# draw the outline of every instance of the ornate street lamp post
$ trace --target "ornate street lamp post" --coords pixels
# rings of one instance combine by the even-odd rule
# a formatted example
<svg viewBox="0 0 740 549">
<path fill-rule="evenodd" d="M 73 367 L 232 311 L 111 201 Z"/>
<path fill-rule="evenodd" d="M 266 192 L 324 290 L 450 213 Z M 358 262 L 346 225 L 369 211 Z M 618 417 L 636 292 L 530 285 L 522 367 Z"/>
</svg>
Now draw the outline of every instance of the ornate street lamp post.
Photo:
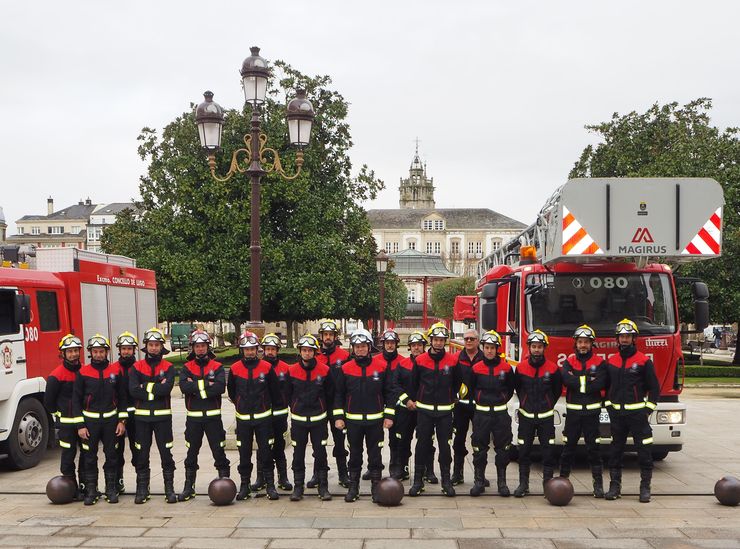
<svg viewBox="0 0 740 549">
<path fill-rule="evenodd" d="M 380 294 L 379 311 L 379 334 L 383 334 L 384 328 L 385 317 L 384 308 L 385 292 L 384 281 L 389 261 L 388 255 L 382 249 L 376 257 L 376 266 L 379 277 Z"/>
<path fill-rule="evenodd" d="M 266 60 L 260 56 L 258 47 L 252 47 L 250 56 L 245 59 L 241 67 L 242 85 L 246 102 L 251 105 L 252 113 L 249 133 L 243 136 L 244 147 L 233 151 L 228 173 L 224 177 L 217 176 L 215 154 L 220 150 L 225 111 L 213 99 L 213 93 L 209 91 L 204 92 L 204 101 L 197 106 L 195 114 L 201 145 L 207 154 L 211 176 L 218 181 L 227 181 L 237 173 L 247 173 L 251 184 L 251 242 L 250 325 L 260 325 L 262 320 L 261 309 L 260 265 L 261 257 L 260 228 L 260 187 L 262 177 L 267 173 L 275 172 L 287 180 L 294 180 L 300 173 L 304 162 L 302 149 L 309 144 L 311 129 L 314 118 L 314 112 L 304 90 L 296 90 L 296 97 L 288 103 L 286 116 L 291 144 L 298 148 L 295 161 L 297 170 L 291 176 L 284 171 L 278 152 L 267 146 L 267 135 L 261 131 L 261 108 L 265 101 L 270 71 Z M 271 162 L 265 157 L 266 153 L 272 157 Z"/>
</svg>

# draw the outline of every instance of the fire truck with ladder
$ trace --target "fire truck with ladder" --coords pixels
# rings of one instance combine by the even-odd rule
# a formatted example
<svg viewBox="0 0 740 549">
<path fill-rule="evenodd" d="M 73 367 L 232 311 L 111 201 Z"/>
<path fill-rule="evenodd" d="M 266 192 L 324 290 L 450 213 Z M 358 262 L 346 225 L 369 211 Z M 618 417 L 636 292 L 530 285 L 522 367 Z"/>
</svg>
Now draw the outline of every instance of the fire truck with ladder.
<svg viewBox="0 0 740 549">
<path fill-rule="evenodd" d="M 39 463 L 48 445 L 54 441 L 52 431 L 54 422 L 42 405 L 47 375 L 60 363 L 58 343 L 65 334 L 72 333 L 86 341 L 97 332 L 111 339 L 126 330 L 136 333 L 138 337 L 158 322 L 155 272 L 137 267 L 134 260 L 120 256 L 102 254 L 71 248 L 50 248 L 36 250 L 35 268 L 29 268 L 30 264 L 5 261 L 0 271 L 0 455 L 12 468 L 21 469 L 32 467 Z"/>
<path fill-rule="evenodd" d="M 692 323 L 696 332 L 704 329 L 708 323 L 708 287 L 700 280 L 677 276 L 676 269 L 683 263 L 716 258 L 721 254 L 721 230 L 724 199 L 720 185 L 710 178 L 587 178 L 569 180 L 548 199 L 532 225 L 479 263 L 475 306 L 479 331 L 494 329 L 504 338 L 503 350 L 515 365 L 522 357 L 528 334 L 538 328 L 550 336 L 546 356 L 560 365 L 573 350 L 572 334 L 577 326 L 588 323 L 597 333 L 597 354 L 605 358 L 617 351 L 614 333 L 615 325 L 626 316 L 637 323 L 640 333 L 638 348 L 653 360 L 661 388 L 660 401 L 649 419 L 654 432 L 654 458 L 663 460 L 669 452 L 682 450 L 687 426 L 687 408 L 679 399 L 683 387 L 684 369 L 676 287 L 682 283 L 690 286 L 695 318 L 683 320 Z M 555 410 L 556 444 L 561 444 L 566 408 L 562 397 Z M 600 442 L 610 443 L 609 415 L 603 408 L 600 417 Z M 509 405 L 516 429 L 516 399 Z"/>
</svg>

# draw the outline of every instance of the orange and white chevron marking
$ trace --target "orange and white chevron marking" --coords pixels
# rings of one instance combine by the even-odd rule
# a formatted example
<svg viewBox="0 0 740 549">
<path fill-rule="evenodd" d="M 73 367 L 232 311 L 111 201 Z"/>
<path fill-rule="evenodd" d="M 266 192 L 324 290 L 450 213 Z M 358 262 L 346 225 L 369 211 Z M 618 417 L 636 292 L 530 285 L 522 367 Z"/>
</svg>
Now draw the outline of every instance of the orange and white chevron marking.
<svg viewBox="0 0 740 549">
<path fill-rule="evenodd" d="M 566 255 L 588 255 L 603 254 L 604 252 L 576 219 L 566 206 L 563 205 L 563 236 L 562 253 Z"/>
<path fill-rule="evenodd" d="M 719 255 L 721 247 L 721 235 L 722 209 L 720 206 L 681 253 L 685 255 Z"/>
</svg>

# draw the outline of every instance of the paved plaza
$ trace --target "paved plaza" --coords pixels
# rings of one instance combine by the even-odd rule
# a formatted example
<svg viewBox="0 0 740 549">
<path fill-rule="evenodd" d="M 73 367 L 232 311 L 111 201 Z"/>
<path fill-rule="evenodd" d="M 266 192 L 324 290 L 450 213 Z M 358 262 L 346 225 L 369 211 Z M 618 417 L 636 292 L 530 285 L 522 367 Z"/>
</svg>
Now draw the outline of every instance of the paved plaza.
<svg viewBox="0 0 740 549">
<path fill-rule="evenodd" d="M 540 469 L 533 470 L 532 495 L 520 500 L 489 495 L 473 499 L 467 495 L 473 476 L 469 454 L 466 469 L 466 484 L 456 487 L 460 496 L 453 498 L 442 497 L 438 486 L 428 486 L 425 496 L 405 499 L 399 508 L 382 508 L 372 504 L 367 493 L 370 483 L 363 483 L 363 497 L 352 505 L 344 502 L 332 469 L 329 485 L 336 498 L 330 502 L 320 502 L 311 489 L 302 503 L 290 502 L 286 496 L 274 502 L 262 497 L 224 507 L 214 507 L 205 494 L 209 480 L 216 476 L 206 446 L 202 452 L 197 499 L 168 506 L 163 499 L 161 473 L 152 477 L 153 500 L 144 505 L 135 505 L 129 493 L 115 506 L 102 501 L 88 509 L 80 503 L 58 506 L 50 504 L 43 493 L 47 480 L 58 473 L 58 451 L 50 451 L 40 466 L 27 471 L 0 471 L 0 547 L 133 547 L 296 548 L 329 547 L 377 549 L 385 548 L 470 549 L 493 547 L 626 547 L 630 548 L 740 547 L 740 508 L 721 507 L 711 494 L 716 480 L 726 474 L 740 475 L 740 429 L 736 426 L 740 410 L 740 388 L 726 389 L 687 389 L 683 395 L 689 406 L 689 428 L 685 449 L 656 464 L 652 504 L 638 504 L 636 494 L 640 476 L 634 455 L 627 458 L 622 499 L 612 503 L 590 497 L 590 474 L 586 465 L 580 462 L 572 477 L 577 494 L 569 506 L 560 508 L 548 505 L 541 495 Z M 176 435 L 175 456 L 178 465 L 176 490 L 181 490 L 183 477 L 184 441 Z M 178 398 L 175 430 L 182 434 L 184 424 L 183 402 Z M 508 475 L 510 487 L 516 486 L 517 467 L 511 464 Z M 132 493 L 134 486 L 133 471 L 127 470 L 126 485 Z M 228 451 L 235 474 L 236 451 Z M 153 449 L 153 463 L 159 462 Z M 226 421 L 233 422 L 232 410 Z"/>
</svg>

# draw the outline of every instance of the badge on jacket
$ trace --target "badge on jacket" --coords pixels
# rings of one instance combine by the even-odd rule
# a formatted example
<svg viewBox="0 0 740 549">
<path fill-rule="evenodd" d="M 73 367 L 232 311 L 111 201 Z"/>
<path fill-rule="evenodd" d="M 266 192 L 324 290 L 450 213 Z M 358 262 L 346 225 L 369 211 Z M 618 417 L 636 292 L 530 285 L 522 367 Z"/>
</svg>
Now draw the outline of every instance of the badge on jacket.
<svg viewBox="0 0 740 549">
<path fill-rule="evenodd" d="M 265 379 L 265 375 L 264 373 L 260 373 L 258 377 L 258 379 L 260 383 L 264 383 Z"/>
<path fill-rule="evenodd" d="M 374 381 L 378 381 L 380 380 L 380 376 L 378 371 L 374 371 L 372 375 L 372 377 Z"/>
</svg>

